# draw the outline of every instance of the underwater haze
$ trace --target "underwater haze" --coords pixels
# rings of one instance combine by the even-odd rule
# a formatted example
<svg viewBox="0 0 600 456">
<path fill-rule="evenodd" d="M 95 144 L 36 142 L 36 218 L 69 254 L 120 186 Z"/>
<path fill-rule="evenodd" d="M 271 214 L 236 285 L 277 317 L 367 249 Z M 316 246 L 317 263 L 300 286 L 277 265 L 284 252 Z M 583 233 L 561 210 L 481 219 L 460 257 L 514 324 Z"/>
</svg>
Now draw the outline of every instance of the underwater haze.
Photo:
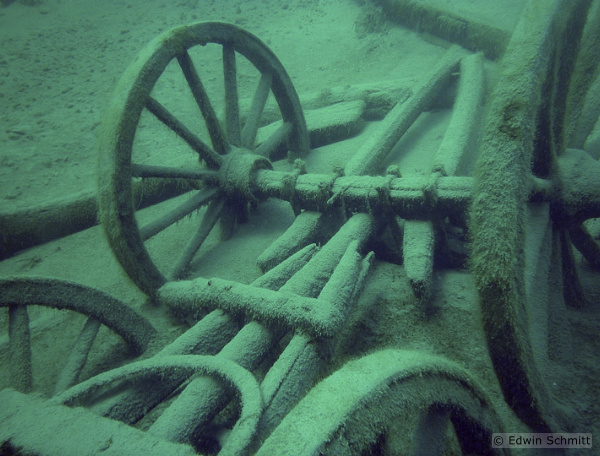
<svg viewBox="0 0 600 456">
<path fill-rule="evenodd" d="M 599 330 L 600 272 L 600 68 L 595 59 L 600 41 L 600 0 L 0 0 L 0 454 L 81 455 L 279 455 L 538 454 L 529 449 L 496 448 L 496 433 L 565 432 L 600 436 Z M 596 454 L 582 445 L 568 454 Z"/>
</svg>

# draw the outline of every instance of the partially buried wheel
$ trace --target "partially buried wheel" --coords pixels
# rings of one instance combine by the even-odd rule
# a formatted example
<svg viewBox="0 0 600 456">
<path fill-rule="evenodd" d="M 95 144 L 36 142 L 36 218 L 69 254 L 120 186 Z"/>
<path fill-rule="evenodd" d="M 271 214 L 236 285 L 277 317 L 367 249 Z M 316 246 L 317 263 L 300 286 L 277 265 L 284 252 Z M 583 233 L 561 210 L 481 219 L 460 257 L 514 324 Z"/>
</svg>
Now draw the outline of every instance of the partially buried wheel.
<svg viewBox="0 0 600 456">
<path fill-rule="evenodd" d="M 297 95 L 290 79 L 277 57 L 258 38 L 230 23 L 206 22 L 172 29 L 156 38 L 133 61 L 120 81 L 108 110 L 101 139 L 99 166 L 99 201 L 101 217 L 108 240 L 117 258 L 134 283 L 150 296 L 170 278 L 177 278 L 182 275 L 219 219 L 222 236 L 229 237 L 236 222 L 243 222 L 247 215 L 248 204 L 257 202 L 252 187 L 251 174 L 258 169 L 271 169 L 271 157 L 286 151 L 290 159 L 307 155 L 309 148 L 307 128 Z M 185 237 L 186 244 L 172 265 L 159 267 L 146 248 L 145 241 L 205 207 L 205 211 L 196 232 Z M 136 212 L 148 191 L 148 182 L 170 195 L 187 194 L 154 219 L 140 228 Z M 271 95 L 276 102 L 281 119 L 272 118 L 272 128 L 257 139 L 263 113 Z M 240 89 L 249 90 L 246 117 L 239 115 L 245 99 L 239 96 Z M 217 80 L 215 62 L 221 67 L 222 87 L 214 89 Z M 223 121 L 217 114 L 222 103 Z M 206 85 L 199 74 L 208 75 Z M 202 67 L 195 64 L 202 57 Z M 221 89 L 222 97 L 213 95 Z M 153 157 L 150 151 L 159 151 Z"/>
<path fill-rule="evenodd" d="M 96 339 L 100 326 L 104 325 L 120 336 L 136 354 L 141 354 L 148 348 L 155 335 L 155 330 L 146 319 L 117 299 L 96 289 L 57 279 L 36 277 L 11 277 L 0 279 L 0 307 L 7 307 L 9 312 L 9 343 L 8 352 L 10 363 L 11 387 L 27 393 L 33 388 L 31 337 L 31 328 L 28 306 L 42 306 L 50 308 L 70 310 L 88 317 L 76 341 L 71 349 L 63 368 L 55 383 L 54 394 L 57 394 L 79 382 L 80 374 L 87 362 L 92 345 Z M 66 338 L 67 332 L 63 331 L 60 336 Z"/>
<path fill-rule="evenodd" d="M 423 454 L 464 454 L 495 455 L 508 454 L 508 449 L 492 447 L 492 432 L 501 432 L 504 426 L 495 406 L 475 380 L 461 368 L 448 360 L 420 352 L 388 349 L 376 352 L 349 362 L 333 374 L 316 385 L 283 420 L 259 450 L 256 455 L 294 455 Z M 454 433 L 455 441 L 449 438 Z"/>
</svg>

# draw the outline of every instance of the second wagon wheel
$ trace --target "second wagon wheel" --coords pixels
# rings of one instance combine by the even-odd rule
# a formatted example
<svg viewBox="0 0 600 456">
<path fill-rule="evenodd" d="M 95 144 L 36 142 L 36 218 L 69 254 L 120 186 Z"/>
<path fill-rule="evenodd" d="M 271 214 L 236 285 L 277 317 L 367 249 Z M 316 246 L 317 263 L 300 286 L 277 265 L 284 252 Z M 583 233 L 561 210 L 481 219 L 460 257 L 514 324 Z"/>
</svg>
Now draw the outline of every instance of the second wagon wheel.
<svg viewBox="0 0 600 456">
<path fill-rule="evenodd" d="M 565 113 L 574 96 L 573 88 L 583 73 L 579 69 L 581 55 L 590 27 L 584 25 L 586 20 L 598 22 L 598 14 L 586 16 L 590 1 L 529 0 L 502 61 L 502 73 L 494 91 L 487 115 L 482 148 L 478 161 L 472 213 L 473 244 L 471 262 L 478 289 L 489 351 L 506 400 L 520 418 L 536 432 L 551 432 L 574 425 L 575 420 L 561 404 L 573 388 L 573 350 L 566 305 L 577 306 L 580 299 L 578 278 L 568 233 L 570 228 L 586 219 L 598 216 L 598 185 L 589 183 L 599 177 L 597 164 L 590 166 L 591 181 L 569 171 L 570 157 L 585 155 L 583 151 L 569 151 L 565 128 L 571 120 Z M 585 207 L 573 207 L 571 201 L 576 193 Z"/>
<path fill-rule="evenodd" d="M 277 58 L 257 37 L 229 23 L 206 22 L 172 29 L 153 40 L 135 59 L 120 80 L 106 116 L 101 137 L 99 167 L 99 200 L 101 217 L 109 242 L 119 261 L 134 283 L 150 296 L 169 278 L 178 278 L 186 268 L 218 220 L 225 236 L 229 235 L 235 222 L 245 220 L 248 203 L 255 203 L 250 175 L 257 169 L 271 169 L 271 156 L 287 149 L 289 158 L 303 157 L 309 150 L 308 132 L 298 98 L 289 76 Z M 189 235 L 173 260 L 170 272 L 161 271 L 144 245 L 147 240 L 205 207 L 206 211 L 195 233 Z M 152 181 L 152 188 L 175 188 L 174 194 L 189 192 L 152 221 L 139 228 L 136 213 L 138 203 L 148 191 L 147 181 Z M 275 99 L 282 120 L 278 128 L 258 145 L 256 140 L 259 127 L 266 122 L 262 117 L 270 97 Z M 238 85 L 248 90 L 247 98 L 238 96 Z M 219 107 L 224 113 L 224 121 L 218 117 Z M 241 111 L 247 99 L 247 114 Z M 202 58 L 202 67 L 194 64 Z"/>
</svg>

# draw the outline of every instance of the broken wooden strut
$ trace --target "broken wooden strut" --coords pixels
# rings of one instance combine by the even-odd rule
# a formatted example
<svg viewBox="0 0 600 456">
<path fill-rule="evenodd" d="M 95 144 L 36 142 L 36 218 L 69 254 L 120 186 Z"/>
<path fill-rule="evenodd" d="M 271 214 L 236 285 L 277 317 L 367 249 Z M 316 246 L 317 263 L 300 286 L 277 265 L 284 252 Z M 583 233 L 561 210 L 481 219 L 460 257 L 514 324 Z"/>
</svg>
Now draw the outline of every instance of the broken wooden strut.
<svg viewBox="0 0 600 456">
<path fill-rule="evenodd" d="M 154 329 L 126 306 L 103 294 L 54 279 L 2 279 L 0 305 L 9 308 L 10 356 L 17 362 L 11 372 L 16 388 L 25 393 L 33 388 L 27 305 L 35 304 L 75 310 L 90 317 L 51 399 L 45 400 L 6 389 L 0 392 L 0 418 L 10 432 L 0 430 L 0 440 L 33 453 L 55 454 L 22 423 L 53 421 L 42 417 L 60 416 L 63 423 L 48 433 L 64 439 L 78 430 L 76 423 L 98 430 L 95 453 L 111 448 L 114 454 L 207 454 L 234 455 L 397 454 L 411 447 L 411 454 L 438 454 L 456 451 L 466 454 L 509 454 L 509 449 L 492 447 L 491 435 L 515 424 L 538 433 L 564 429 L 570 418 L 551 400 L 557 383 L 541 366 L 553 373 L 572 368 L 567 349 L 554 350 L 558 343 L 569 345 L 569 327 L 564 327 L 566 306 L 577 308 L 583 301 L 572 245 L 592 264 L 600 264 L 600 249 L 584 223 L 600 216 L 600 163 L 582 150 L 582 143 L 563 136 L 554 118 L 565 116 L 580 138 L 589 134 L 577 108 L 564 115 L 566 100 L 555 95 L 572 78 L 584 94 L 593 82 L 577 80 L 563 62 L 570 45 L 586 49 L 600 23 L 600 7 L 584 0 L 530 0 L 506 50 L 503 67 L 486 108 L 486 123 L 480 124 L 484 103 L 483 56 L 452 46 L 408 98 L 397 104 L 344 167 L 325 174 L 307 173 L 304 159 L 311 153 L 309 133 L 295 88 L 276 56 L 254 36 L 234 25 L 214 22 L 178 27 L 156 38 L 125 73 L 109 108 L 101 141 L 99 185 L 100 214 L 108 242 L 121 265 L 138 288 L 192 325 L 181 336 L 146 358 L 77 382 L 101 322 L 142 352 L 158 338 Z M 481 361 L 496 393 L 490 400 L 479 371 L 473 376 L 467 362 L 456 362 L 438 354 L 366 341 L 379 337 L 369 318 L 350 323 L 375 259 L 371 244 L 387 227 L 401 251 L 403 273 L 421 310 L 426 310 L 436 287 L 433 267 L 439 226 L 448 218 L 463 221 L 470 231 L 469 270 L 480 306 L 482 332 L 493 369 Z M 272 198 L 290 203 L 296 218 L 257 260 L 263 274 L 248 284 L 220 278 L 182 280 L 217 221 L 225 238 L 248 217 L 248 208 Z M 459 74 L 454 110 L 444 137 L 426 174 L 401 175 L 398 165 L 386 165 L 391 151 L 419 117 Z M 142 114 L 175 133 L 192 150 L 190 167 L 147 164 L 132 153 Z M 201 113 L 210 145 L 159 102 L 153 88 L 171 61 L 183 79 Z M 225 91 L 224 121 L 219 120 L 188 49 L 213 43 L 221 46 Z M 203 212 L 171 270 L 164 274 L 147 250 L 148 241 L 201 208 Z M 136 202 L 158 182 L 170 197 L 190 193 L 162 207 L 163 215 L 138 226 Z M 236 59 L 241 54 L 261 75 L 244 120 L 241 116 Z M 393 330 L 403 338 L 411 330 L 406 302 L 394 295 L 391 310 Z M 353 338 L 364 329 L 366 345 L 344 359 L 336 359 L 340 337 Z M 279 113 L 262 137 L 260 123 L 269 97 L 275 99 Z M 575 39 L 569 32 L 590 8 L 591 27 Z M 462 168 L 473 142 L 478 141 L 476 170 Z M 274 160 L 287 151 L 293 171 L 274 170 Z M 79 455 L 88 452 L 88 437 L 77 440 Z M 450 346 L 474 343 L 452 337 Z M 369 312 L 388 304 L 380 297 Z M 70 295 L 67 304 L 53 302 Z M 129 441 L 142 443 L 133 451 Z M 130 426 L 114 426 L 116 419 Z M 83 405 L 89 410 L 64 406 Z"/>
</svg>

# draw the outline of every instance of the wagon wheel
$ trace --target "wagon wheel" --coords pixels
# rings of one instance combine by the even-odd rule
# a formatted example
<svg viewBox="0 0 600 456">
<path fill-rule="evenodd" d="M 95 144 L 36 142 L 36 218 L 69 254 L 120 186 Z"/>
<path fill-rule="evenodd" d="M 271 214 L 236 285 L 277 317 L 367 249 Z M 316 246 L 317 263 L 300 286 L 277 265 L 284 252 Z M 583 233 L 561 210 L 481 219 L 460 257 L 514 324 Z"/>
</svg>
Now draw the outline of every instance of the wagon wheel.
<svg viewBox="0 0 600 456">
<path fill-rule="evenodd" d="M 289 158 L 304 156 L 309 150 L 308 133 L 298 98 L 289 76 L 275 55 L 257 38 L 236 26 L 223 23 L 209 22 L 179 27 L 163 34 L 150 43 L 130 66 L 119 83 L 105 121 L 100 150 L 99 192 L 101 217 L 109 242 L 119 261 L 134 283 L 150 296 L 169 278 L 178 278 L 186 269 L 219 218 L 223 235 L 229 235 L 236 221 L 244 221 L 248 203 L 256 203 L 250 177 L 258 169 L 271 169 L 270 157 L 287 147 Z M 136 220 L 133 183 L 138 178 L 153 178 L 164 185 L 176 179 L 195 189 L 187 200 L 140 229 Z M 153 166 L 136 160 L 134 156 L 134 139 L 140 132 L 140 118 L 148 113 L 155 126 L 166 125 L 180 140 L 178 145 L 185 148 L 180 155 L 193 158 L 182 166 L 165 166 L 164 160 Z M 177 260 L 174 269 L 167 274 L 162 273 L 149 254 L 144 242 L 204 206 L 208 206 L 202 221 Z M 225 113 L 224 127 L 217 116 L 214 101 L 209 96 L 192 59 L 194 53 L 206 50 L 206 46 L 212 43 L 221 47 Z M 176 78 L 184 84 L 201 115 L 186 124 L 155 98 L 156 88 L 170 63 L 169 71 L 176 70 Z M 243 129 L 241 123 L 237 67 L 249 63 L 258 74 L 257 84 Z M 263 109 L 271 92 L 276 101 L 283 120 L 279 127 L 258 145 L 256 139 Z M 167 88 L 163 103 L 180 94 L 176 90 Z M 201 123 L 210 145 L 203 138 L 197 125 Z M 164 147 L 159 153 L 170 153 Z"/>
<path fill-rule="evenodd" d="M 575 58 L 582 36 L 575 31 L 583 31 L 589 2 L 542 2 L 532 0 L 526 8 L 503 59 L 503 73 L 494 91 L 486 122 L 481 153 L 478 161 L 472 212 L 473 245 L 471 263 L 479 293 L 489 351 L 507 402 L 524 422 L 538 433 L 566 427 L 572 420 L 564 415 L 552 395 L 552 389 L 560 388 L 561 373 L 571 360 L 569 351 L 570 335 L 565 304 L 575 304 L 582 299 L 568 232 L 587 218 L 598 217 L 598 188 L 600 173 L 597 166 L 591 171 L 592 181 L 595 172 L 595 187 L 573 172 L 563 128 L 571 119 L 565 120 L 567 87 L 578 77 Z M 577 208 L 576 200 L 584 205 Z"/>
<path fill-rule="evenodd" d="M 122 337 L 133 350 L 138 354 L 146 350 L 155 333 L 154 329 L 146 320 L 120 301 L 100 291 L 74 283 L 50 278 L 15 277 L 0 279 L 0 307 L 7 307 L 9 311 L 9 347 L 11 383 L 14 388 L 27 393 L 32 389 L 33 378 L 32 374 L 30 328 L 27 306 L 36 305 L 59 309 L 67 309 L 86 315 L 88 319 L 72 349 L 55 385 L 54 394 L 58 393 L 77 383 L 80 373 L 84 367 L 101 324 L 103 324 Z"/>
<path fill-rule="evenodd" d="M 169 355 L 156 357 L 136 362 L 102 373 L 68 389 L 53 398 L 53 402 L 68 405 L 79 405 L 93 402 L 98 393 L 104 395 L 116 390 L 123 384 L 135 384 L 149 378 L 162 380 L 178 378 L 182 381 L 196 373 L 204 376 L 211 377 L 235 391 L 239 397 L 240 416 L 221 450 L 219 455 L 240 455 L 249 454 L 247 450 L 256 434 L 256 430 L 263 407 L 263 401 L 258 382 L 252 373 L 230 360 L 208 355 Z M 151 427 L 148 433 L 153 433 Z"/>
<path fill-rule="evenodd" d="M 124 387 L 131 386 L 148 387 L 148 380 L 159 388 L 175 379 L 182 382 L 194 376 L 207 377 L 235 394 L 237 407 L 232 409 L 232 430 L 225 436 L 226 440 L 219 452 L 220 456 L 232 456 L 249 455 L 248 448 L 256 434 L 256 429 L 263 405 L 259 384 L 252 374 L 232 361 L 204 355 L 166 355 L 135 362 L 101 373 L 66 390 L 46 401 L 31 395 L 24 395 L 8 389 L 0 393 L 1 412 L 4 424 L 10 432 L 3 432 L 2 454 L 65 454 L 65 441 L 77 434 L 77 439 L 69 445 L 69 454 L 100 454 L 108 449 L 115 454 L 161 454 L 188 456 L 197 454 L 192 447 L 181 443 L 167 444 L 168 440 L 154 434 L 151 430 L 142 430 L 82 409 L 108 398 L 118 398 Z M 31 425 L 35 422 L 36 434 L 44 436 L 39 438 L 32 437 Z M 63 406 L 71 407 L 75 410 L 69 411 Z"/>
<path fill-rule="evenodd" d="M 349 455 L 372 454 L 404 454 L 410 445 L 412 454 L 445 454 L 453 449 L 453 442 L 447 439 L 449 426 L 453 426 L 460 450 L 465 454 L 489 455 L 507 453 L 504 448 L 492 448 L 492 432 L 502 432 L 503 425 L 495 409 L 483 390 L 464 370 L 445 359 L 419 352 L 389 349 L 377 352 L 350 362 L 314 387 L 283 420 L 261 447 L 256 455 L 291 455 L 340 454 Z M 413 429 L 406 429 L 403 424 L 398 427 L 393 424 L 409 423 L 416 412 L 421 414 Z"/>
</svg>

